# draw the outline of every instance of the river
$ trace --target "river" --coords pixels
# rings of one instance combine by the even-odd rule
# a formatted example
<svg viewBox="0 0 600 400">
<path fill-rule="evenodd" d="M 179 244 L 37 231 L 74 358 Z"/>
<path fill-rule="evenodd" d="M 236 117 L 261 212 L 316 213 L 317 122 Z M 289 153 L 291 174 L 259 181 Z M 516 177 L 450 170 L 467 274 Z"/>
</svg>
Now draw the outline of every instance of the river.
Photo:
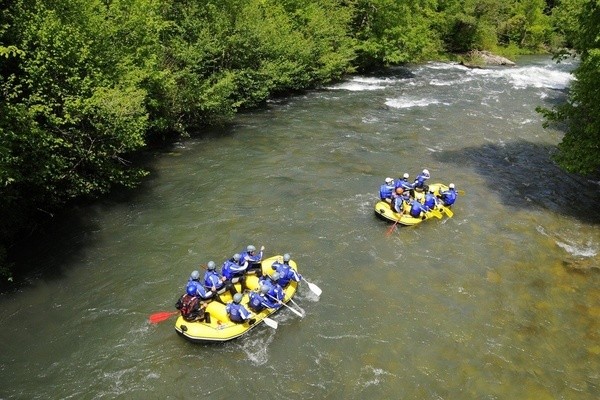
<svg viewBox="0 0 600 400">
<path fill-rule="evenodd" d="M 202 136 L 193 136 L 151 157 L 151 177 L 136 191 L 114 195 L 91 206 L 75 208 L 48 236 L 30 243 L 24 262 L 35 266 L 22 289 L 0 296 L 0 399 L 230 399 L 234 398 L 345 399 L 596 399 L 600 397 L 600 246 L 599 182 L 562 172 L 550 159 L 563 133 L 542 128 L 535 106 L 549 107 L 564 100 L 573 64 L 556 64 L 547 57 L 524 57 L 513 67 L 470 69 L 455 64 L 431 63 L 389 69 L 377 75 L 355 76 L 344 82 L 290 98 L 274 100 L 263 109 L 241 114 L 228 126 Z M 249 244 L 266 247 L 266 256 L 290 253 L 304 276 L 324 290 L 319 299 L 303 284 L 294 299 L 307 313 L 303 320 L 285 308 L 273 316 L 279 329 L 260 326 L 241 338 L 219 345 L 190 344 L 175 333 L 173 319 L 156 325 L 147 323 L 150 313 L 172 310 L 191 271 L 213 259 L 218 264 Z M 453 218 L 433 219 L 413 227 L 399 227 L 388 235 L 389 224 L 375 217 L 373 206 L 385 176 L 414 175 L 428 167 L 432 182 L 454 183 L 464 194 L 457 199 Z"/>
</svg>

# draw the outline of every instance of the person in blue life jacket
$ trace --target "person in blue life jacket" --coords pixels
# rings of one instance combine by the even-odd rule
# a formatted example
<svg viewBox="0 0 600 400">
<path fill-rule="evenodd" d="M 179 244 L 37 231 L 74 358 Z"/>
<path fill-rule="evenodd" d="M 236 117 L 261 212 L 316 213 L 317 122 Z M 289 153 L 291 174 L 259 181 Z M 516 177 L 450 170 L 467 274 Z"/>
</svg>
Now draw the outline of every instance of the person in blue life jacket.
<svg viewBox="0 0 600 400">
<path fill-rule="evenodd" d="M 437 203 L 437 199 L 435 195 L 434 194 L 434 190 L 430 188 L 424 199 L 423 207 L 425 211 L 430 211 L 435 209 Z"/>
<path fill-rule="evenodd" d="M 222 275 L 226 278 L 233 284 L 240 282 L 243 291 L 247 289 L 245 276 L 247 265 L 240 264 L 241 256 L 237 252 L 233 257 L 225 261 L 222 265 L 221 271 Z"/>
<path fill-rule="evenodd" d="M 418 200 L 414 199 L 413 199 L 410 204 L 409 214 L 414 218 L 419 218 L 426 219 L 425 212 L 423 209 L 423 206 Z"/>
<path fill-rule="evenodd" d="M 388 177 L 385 180 L 384 184 L 381 185 L 380 188 L 379 192 L 380 200 L 385 201 L 391 204 L 392 198 L 393 193 L 395 188 L 394 185 L 394 181 L 392 178 Z"/>
<path fill-rule="evenodd" d="M 422 173 L 418 175 L 413 184 L 413 187 L 418 191 L 428 191 L 428 186 L 424 183 L 430 178 L 430 174 L 428 170 L 429 169 L 423 169 Z"/>
<path fill-rule="evenodd" d="M 261 286 L 266 286 L 270 288 L 272 284 L 272 279 L 270 279 L 270 275 L 268 274 L 261 276 L 258 281 L 259 288 Z"/>
<path fill-rule="evenodd" d="M 409 175 L 408 173 L 404 173 L 402 178 L 400 178 L 396 181 L 395 182 L 395 189 L 399 188 L 399 187 L 403 189 L 404 192 L 408 195 L 410 194 L 411 190 L 413 190 L 414 189 L 413 184 L 407 179 L 409 179 Z"/>
<path fill-rule="evenodd" d="M 395 213 L 403 214 L 404 212 L 404 204 L 409 201 L 410 197 L 409 198 L 409 193 L 404 191 L 401 187 L 400 187 L 396 189 L 396 192 L 393 198 L 391 206 L 392 211 L 397 212 Z"/>
<path fill-rule="evenodd" d="M 248 306 L 253 312 L 258 313 L 267 308 L 269 308 L 271 303 L 268 301 L 267 294 L 269 290 L 269 286 L 261 285 L 258 290 L 249 292 L 249 301 Z"/>
<path fill-rule="evenodd" d="M 206 302 L 201 302 L 196 295 L 196 289 L 195 285 L 191 284 L 186 287 L 186 293 L 180 297 L 175 306 L 180 312 L 182 317 L 189 322 L 204 321 L 207 323 L 211 322 L 209 313 L 205 311 L 207 304 Z"/>
<path fill-rule="evenodd" d="M 240 254 L 240 265 L 246 265 L 246 273 L 253 273 L 259 277 L 262 276 L 262 267 L 261 263 L 265 247 L 261 246 L 260 252 L 256 255 L 256 248 L 252 245 L 248 245 L 245 251 Z"/>
<path fill-rule="evenodd" d="M 274 270 L 279 273 L 280 277 L 278 281 L 279 285 L 284 288 L 288 285 L 291 280 L 298 282 L 302 281 L 302 276 L 289 265 L 291 258 L 289 253 L 284 254 L 282 262 L 274 262 L 271 267 Z"/>
<path fill-rule="evenodd" d="M 207 264 L 207 269 L 204 275 L 204 284 L 205 288 L 210 288 L 214 292 L 218 294 L 228 290 L 229 290 L 233 296 L 237 291 L 234 285 L 224 276 L 219 273 L 216 268 L 216 263 L 213 261 L 209 261 Z"/>
<path fill-rule="evenodd" d="M 245 308 L 241 303 L 243 297 L 241 293 L 236 293 L 233 297 L 233 301 L 228 303 L 226 306 L 226 311 L 231 321 L 238 323 L 243 323 L 247 321 L 252 325 L 255 321 L 252 313 Z"/>
<path fill-rule="evenodd" d="M 200 280 L 200 274 L 198 270 L 194 270 L 191 274 L 186 285 L 186 289 L 190 285 L 194 286 L 196 290 L 196 295 L 199 299 L 203 301 L 207 301 L 212 300 L 216 292 L 211 289 L 207 290 L 204 285 Z"/>
<path fill-rule="evenodd" d="M 448 185 L 449 189 L 440 193 L 439 197 L 443 203 L 444 206 L 448 207 L 454 204 L 456 200 L 457 196 L 456 189 L 455 191 L 455 186 L 452 182 Z"/>
<path fill-rule="evenodd" d="M 262 285 L 268 287 L 268 292 L 267 290 L 266 296 L 268 307 L 276 309 L 280 307 L 285 296 L 283 289 L 279 283 L 280 277 L 279 272 L 273 271 L 262 283 Z"/>
</svg>

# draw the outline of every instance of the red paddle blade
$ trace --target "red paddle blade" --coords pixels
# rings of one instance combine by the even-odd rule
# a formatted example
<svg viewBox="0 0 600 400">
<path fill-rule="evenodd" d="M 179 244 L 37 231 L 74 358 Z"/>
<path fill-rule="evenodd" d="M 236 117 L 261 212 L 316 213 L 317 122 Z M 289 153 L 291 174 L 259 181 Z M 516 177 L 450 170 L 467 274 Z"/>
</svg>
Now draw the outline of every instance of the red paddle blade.
<svg viewBox="0 0 600 400">
<path fill-rule="evenodd" d="M 388 229 L 387 233 L 386 231 L 386 236 L 387 236 L 391 235 L 393 231 L 394 231 L 396 227 L 397 221 Z"/>
<path fill-rule="evenodd" d="M 170 317 L 179 313 L 179 311 L 176 311 L 172 312 L 158 312 L 151 315 L 150 314 L 149 320 L 150 322 L 155 324 L 166 320 L 170 318 Z"/>
</svg>

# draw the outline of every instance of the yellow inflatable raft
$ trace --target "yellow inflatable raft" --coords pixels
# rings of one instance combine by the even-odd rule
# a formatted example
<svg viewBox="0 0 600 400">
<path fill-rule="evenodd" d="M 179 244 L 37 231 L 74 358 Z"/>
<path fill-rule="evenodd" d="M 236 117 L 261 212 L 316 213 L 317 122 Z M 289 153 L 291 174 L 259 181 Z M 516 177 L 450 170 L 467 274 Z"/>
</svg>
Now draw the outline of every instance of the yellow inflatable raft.
<svg viewBox="0 0 600 400">
<path fill-rule="evenodd" d="M 279 309 L 266 309 L 257 314 L 253 317 L 255 321 L 253 325 L 248 322 L 240 323 L 232 322 L 227 315 L 225 305 L 219 301 L 213 300 L 208 305 L 206 310 L 210 315 L 211 323 L 201 322 L 188 322 L 180 315 L 176 321 L 175 328 L 178 334 L 193 342 L 222 342 L 231 340 L 243 335 L 251 329 L 259 325 L 266 318 Z M 262 269 L 264 276 L 273 272 L 272 265 L 275 261 L 282 262 L 283 256 L 279 255 L 262 260 Z M 284 289 L 285 296 L 283 302 L 286 303 L 293 297 L 297 289 L 298 283 L 292 280 Z M 258 288 L 258 278 L 253 275 L 247 275 L 246 280 L 246 286 L 250 289 L 254 289 Z M 226 303 L 232 301 L 231 293 L 227 292 L 220 294 L 220 298 Z M 241 303 L 250 311 L 248 304 L 249 298 L 245 292 Z M 290 260 L 290 266 L 297 271 L 297 266 L 294 260 Z M 238 292 L 242 292 L 240 284 L 235 284 Z"/>
<path fill-rule="evenodd" d="M 392 210 L 390 204 L 384 201 L 378 201 L 375 205 L 374 209 L 377 216 L 385 220 L 408 226 L 416 225 L 426 220 L 434 217 L 438 218 L 442 218 L 442 212 L 449 216 L 452 215 L 451 211 L 447 208 L 440 205 L 434 210 L 425 213 L 424 217 L 420 218 L 415 218 L 408 214 L 408 208 L 401 214 Z M 429 188 L 434 190 L 434 194 L 437 195 L 443 191 L 448 190 L 448 186 L 440 183 L 436 183 L 429 185 Z M 421 202 L 426 193 L 415 191 L 415 198 Z"/>
</svg>

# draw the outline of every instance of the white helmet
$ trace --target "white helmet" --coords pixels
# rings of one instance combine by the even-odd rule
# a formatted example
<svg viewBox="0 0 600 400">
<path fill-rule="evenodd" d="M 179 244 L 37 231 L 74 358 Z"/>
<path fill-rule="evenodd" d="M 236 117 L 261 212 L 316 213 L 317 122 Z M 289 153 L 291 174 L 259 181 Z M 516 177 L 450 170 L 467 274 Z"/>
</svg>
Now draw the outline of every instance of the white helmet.
<svg viewBox="0 0 600 400">
<path fill-rule="evenodd" d="M 449 186 L 450 189 L 454 189 L 455 187 L 454 183 L 450 183 Z"/>
<path fill-rule="evenodd" d="M 429 173 L 428 169 L 424 169 L 423 172 L 423 173 L 426 177 L 430 177 L 430 173 Z"/>
<path fill-rule="evenodd" d="M 289 262 L 291 258 L 290 254 L 286 253 L 285 255 L 284 253 L 283 260 L 285 262 Z"/>
<path fill-rule="evenodd" d="M 234 262 L 235 260 L 236 262 L 239 261 L 241 256 L 239 256 L 241 255 L 237 253 L 233 255 Z"/>
<path fill-rule="evenodd" d="M 385 183 L 389 183 L 388 184 L 394 181 L 393 180 L 391 177 L 387 177 L 386 179 L 385 177 Z"/>
<path fill-rule="evenodd" d="M 195 270 L 191 273 L 191 279 L 194 280 L 199 279 L 200 275 L 199 271 Z"/>
<path fill-rule="evenodd" d="M 255 246 L 251 245 L 248 245 L 247 248 L 247 252 L 251 252 L 256 251 L 256 250 Z"/>
<path fill-rule="evenodd" d="M 209 261 L 207 265 L 207 269 L 210 270 L 214 270 L 216 269 L 216 265 L 214 261 Z"/>
<path fill-rule="evenodd" d="M 404 173 L 403 178 L 404 178 L 408 179 L 409 178 L 409 174 L 408 173 Z"/>
</svg>

